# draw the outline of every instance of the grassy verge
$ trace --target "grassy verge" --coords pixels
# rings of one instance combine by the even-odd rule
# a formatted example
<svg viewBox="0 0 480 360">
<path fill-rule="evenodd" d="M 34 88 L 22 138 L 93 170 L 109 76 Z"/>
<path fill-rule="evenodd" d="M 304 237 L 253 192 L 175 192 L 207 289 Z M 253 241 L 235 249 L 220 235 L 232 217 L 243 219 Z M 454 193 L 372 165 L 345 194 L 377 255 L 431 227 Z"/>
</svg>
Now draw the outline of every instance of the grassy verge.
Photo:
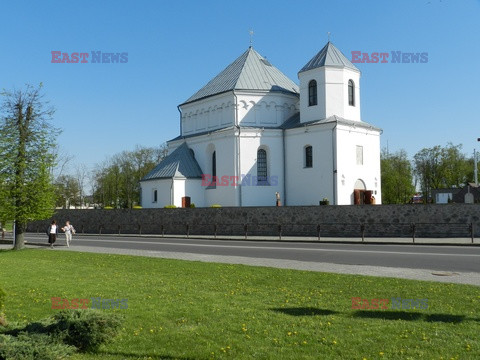
<svg viewBox="0 0 480 360">
<path fill-rule="evenodd" d="M 5 313 L 9 321 L 35 321 L 59 310 L 51 310 L 51 297 L 128 299 L 128 309 L 105 310 L 124 314 L 124 328 L 114 342 L 104 347 L 99 355 L 75 355 L 74 359 L 251 359 L 471 359 L 480 358 L 480 288 L 472 286 L 308 272 L 290 270 L 124 256 L 42 250 L 0 251 L 0 285 L 7 293 Z M 394 297 L 428 299 L 428 310 L 353 310 L 351 297 L 390 299 Z"/>
</svg>

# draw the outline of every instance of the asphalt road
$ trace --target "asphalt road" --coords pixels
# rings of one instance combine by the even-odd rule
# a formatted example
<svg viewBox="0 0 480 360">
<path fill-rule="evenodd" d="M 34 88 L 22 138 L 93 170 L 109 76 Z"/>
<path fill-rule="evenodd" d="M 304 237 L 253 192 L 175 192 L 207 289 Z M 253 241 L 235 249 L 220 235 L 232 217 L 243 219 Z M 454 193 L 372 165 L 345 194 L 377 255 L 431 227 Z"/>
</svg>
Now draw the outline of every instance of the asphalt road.
<svg viewBox="0 0 480 360">
<path fill-rule="evenodd" d="M 197 239 L 103 235 L 75 235 L 71 246 L 79 245 L 93 247 L 185 253 L 213 255 L 236 256 L 255 258 L 290 260 L 309 262 L 354 265 L 366 265 L 384 267 L 415 269 L 425 269 L 452 272 L 471 272 L 480 273 L 480 247 L 460 246 L 408 245 L 362 244 L 337 244 L 306 242 L 277 242 Z M 45 235 L 40 234 L 27 234 L 26 240 L 31 244 L 47 245 L 47 239 Z M 56 245 L 65 246 L 64 235 L 60 234 Z"/>
</svg>

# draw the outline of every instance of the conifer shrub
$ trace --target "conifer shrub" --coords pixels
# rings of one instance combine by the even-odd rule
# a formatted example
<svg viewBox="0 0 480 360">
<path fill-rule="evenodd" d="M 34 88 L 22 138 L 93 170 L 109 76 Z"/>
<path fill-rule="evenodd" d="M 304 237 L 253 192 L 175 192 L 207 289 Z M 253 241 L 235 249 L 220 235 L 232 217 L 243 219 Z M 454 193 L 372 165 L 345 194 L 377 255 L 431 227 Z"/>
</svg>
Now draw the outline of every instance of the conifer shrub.
<svg viewBox="0 0 480 360">
<path fill-rule="evenodd" d="M 96 351 L 100 345 L 110 342 L 117 334 L 121 324 L 120 318 L 116 314 L 107 313 L 93 309 L 77 309 L 73 310 L 63 310 L 53 317 L 53 323 L 50 328 L 50 332 L 60 338 L 65 344 L 75 346 L 80 352 L 91 351 Z"/>
<path fill-rule="evenodd" d="M 0 360 L 51 360 L 64 359 L 75 351 L 74 347 L 59 342 L 52 337 L 44 334 L 34 334 L 20 333 L 19 335 L 15 336 L 0 334 Z"/>
</svg>

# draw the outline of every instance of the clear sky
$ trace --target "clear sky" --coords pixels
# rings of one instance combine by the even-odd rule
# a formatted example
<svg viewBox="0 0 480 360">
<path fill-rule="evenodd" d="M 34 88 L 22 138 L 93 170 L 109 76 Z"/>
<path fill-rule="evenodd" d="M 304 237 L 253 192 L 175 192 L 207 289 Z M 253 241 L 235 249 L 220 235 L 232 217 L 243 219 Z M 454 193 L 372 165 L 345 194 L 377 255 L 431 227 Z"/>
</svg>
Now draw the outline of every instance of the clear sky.
<svg viewBox="0 0 480 360">
<path fill-rule="evenodd" d="M 64 151 L 75 157 L 73 164 L 84 164 L 90 167 L 123 150 L 133 150 L 135 145 L 156 146 L 179 135 L 179 115 L 177 107 L 246 50 L 249 45 L 249 28 L 254 30 L 254 48 L 298 84 L 297 71 L 327 43 L 327 32 L 331 32 L 331 41 L 351 60 L 351 51 L 428 53 L 428 63 L 356 63 L 361 72 L 361 109 L 362 119 L 383 129 L 382 146 L 389 146 L 390 151 L 405 149 L 411 157 L 423 147 L 462 143 L 464 152 L 471 155 L 480 135 L 480 65 L 480 0 L 442 0 L 370 1 L 366 0 L 312 1 L 164 1 L 20 1 L 2 1 L 0 5 L 0 88 L 10 89 L 43 82 L 46 96 L 56 108 L 54 125 L 63 131 L 57 138 Z M 51 51 L 90 53 L 94 51 L 128 53 L 128 63 L 114 63 L 52 63 Z"/>
</svg>

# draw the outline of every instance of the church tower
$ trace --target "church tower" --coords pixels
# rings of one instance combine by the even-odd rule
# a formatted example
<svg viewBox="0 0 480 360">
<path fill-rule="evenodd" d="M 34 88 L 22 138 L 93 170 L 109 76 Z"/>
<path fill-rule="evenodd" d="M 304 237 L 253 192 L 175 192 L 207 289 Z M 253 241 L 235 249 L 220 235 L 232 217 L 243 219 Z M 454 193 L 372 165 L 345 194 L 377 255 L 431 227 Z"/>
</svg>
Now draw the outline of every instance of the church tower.
<svg viewBox="0 0 480 360">
<path fill-rule="evenodd" d="M 361 121 L 360 112 L 360 71 L 329 41 L 298 73 L 300 84 L 300 122 L 303 123 L 314 121 L 322 120 L 335 115 L 342 118 L 355 121 Z"/>
</svg>

